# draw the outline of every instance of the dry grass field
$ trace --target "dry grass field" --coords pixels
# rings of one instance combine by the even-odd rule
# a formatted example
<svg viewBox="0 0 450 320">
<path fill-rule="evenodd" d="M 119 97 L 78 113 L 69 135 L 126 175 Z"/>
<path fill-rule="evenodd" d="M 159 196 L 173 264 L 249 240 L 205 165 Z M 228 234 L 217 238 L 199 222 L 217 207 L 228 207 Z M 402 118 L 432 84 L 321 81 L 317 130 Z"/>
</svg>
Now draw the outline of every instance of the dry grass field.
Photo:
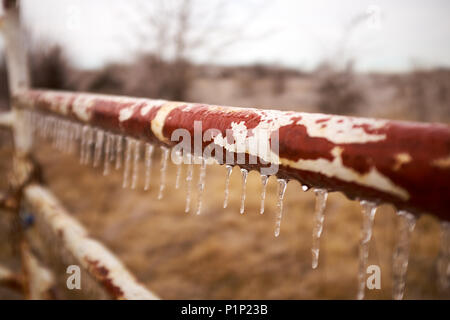
<svg viewBox="0 0 450 320">
<path fill-rule="evenodd" d="M 276 180 L 272 177 L 268 184 L 265 214 L 259 215 L 261 185 L 258 172 L 251 172 L 248 179 L 246 209 L 243 215 L 239 214 L 241 179 L 239 170 L 234 168 L 230 184 L 230 201 L 227 209 L 222 209 L 226 168 L 219 166 L 208 166 L 203 211 L 199 216 L 184 211 L 186 189 L 184 182 L 179 190 L 175 189 L 175 166 L 171 163 L 168 168 L 168 184 L 163 200 L 157 200 L 159 184 L 159 153 L 154 160 L 152 186 L 150 191 L 121 189 L 122 172 L 115 172 L 104 178 L 100 169 L 81 166 L 78 157 L 58 154 L 49 145 L 36 145 L 36 154 L 44 169 L 44 177 L 49 187 L 73 215 L 87 226 L 93 236 L 106 244 L 146 286 L 165 299 L 354 299 L 357 289 L 358 245 L 362 217 L 359 203 L 347 199 L 340 193 L 331 193 L 329 197 L 318 270 L 312 270 L 310 253 L 314 200 L 313 191 L 303 192 L 296 181 L 289 182 L 285 198 L 285 210 L 279 238 L 274 237 L 274 215 L 276 203 Z M 433 217 L 425 215 L 419 219 L 413 235 L 405 298 L 448 298 L 447 294 L 437 291 L 435 266 L 439 245 L 439 224 Z M 365 291 L 368 299 L 391 299 L 391 261 L 395 237 L 396 216 L 392 207 L 383 204 L 378 210 L 375 221 L 373 239 L 371 243 L 369 263 L 381 266 L 381 290 Z M 6 230 L 5 217 L 1 219 L 0 262 L 17 267 L 17 261 L 12 260 Z M 8 168 L 10 146 L 3 136 L 0 162 L 2 178 Z M 0 294 L 0 298 L 18 298 L 17 294 L 3 290 Z M 197 195 L 194 191 L 192 201 L 194 207 Z M 195 178 L 199 174 L 196 167 Z"/>
<path fill-rule="evenodd" d="M 186 189 L 184 182 L 186 168 L 183 168 L 183 182 L 179 190 L 175 189 L 175 166 L 171 163 L 168 168 L 168 184 L 163 200 L 157 200 L 159 184 L 159 151 L 155 154 L 150 191 L 122 189 L 122 171 L 103 177 L 101 169 L 81 166 L 77 156 L 62 155 L 47 144 L 39 144 L 35 146 L 37 158 L 42 166 L 45 180 L 48 186 L 74 216 L 87 226 L 93 236 L 106 244 L 146 286 L 165 299 L 354 299 L 357 291 L 358 247 L 362 217 L 360 204 L 338 193 L 330 193 L 328 202 L 318 270 L 311 269 L 311 251 L 314 198 L 313 191 L 303 192 L 299 183 L 295 181 L 289 182 L 285 198 L 285 209 L 279 238 L 274 237 L 274 232 L 277 184 L 274 176 L 269 180 L 265 214 L 259 215 L 261 184 L 258 172 L 250 172 L 248 179 L 245 215 L 239 214 L 241 178 L 238 168 L 233 169 L 230 185 L 230 201 L 227 209 L 222 208 L 225 183 L 225 167 L 208 165 L 203 210 L 200 216 L 184 212 Z M 273 93 L 274 78 L 268 77 L 250 77 L 238 70 L 237 76 L 218 79 L 199 78 L 192 82 L 186 100 L 240 106 L 277 107 L 285 110 L 316 111 L 321 101 L 317 93 L 317 79 L 299 76 L 287 78 L 283 92 Z M 419 120 L 417 110 L 428 110 L 430 120 L 449 121 L 438 109 L 426 109 L 431 106 L 441 105 L 443 112 L 448 102 L 442 94 L 434 103 L 427 100 L 413 109 L 409 109 L 412 96 L 415 87 L 422 88 L 427 82 L 411 75 L 397 78 L 389 76 L 362 77 L 357 83 L 362 86 L 365 98 L 352 113 L 386 118 Z M 405 299 L 450 298 L 450 293 L 439 292 L 436 285 L 436 260 L 439 248 L 439 222 L 431 216 L 423 215 L 418 221 L 413 234 Z M 376 215 L 373 237 L 370 248 L 369 263 L 381 266 L 381 290 L 365 291 L 368 299 L 391 299 L 391 266 L 397 220 L 394 209 L 388 205 L 381 205 Z M 0 262 L 18 269 L 19 263 L 11 254 L 7 215 L 0 212 Z M 0 146 L 0 187 L 5 189 L 11 158 L 10 136 L 3 131 Z M 450 80 L 448 73 L 425 74 L 429 78 L 437 78 L 445 93 Z M 0 287 L 0 298 L 19 298 L 17 294 Z M 196 202 L 196 181 L 199 172 L 196 167 L 192 201 L 192 207 Z M 327 100 L 349 99 L 338 92 L 336 97 L 332 91 Z"/>
</svg>

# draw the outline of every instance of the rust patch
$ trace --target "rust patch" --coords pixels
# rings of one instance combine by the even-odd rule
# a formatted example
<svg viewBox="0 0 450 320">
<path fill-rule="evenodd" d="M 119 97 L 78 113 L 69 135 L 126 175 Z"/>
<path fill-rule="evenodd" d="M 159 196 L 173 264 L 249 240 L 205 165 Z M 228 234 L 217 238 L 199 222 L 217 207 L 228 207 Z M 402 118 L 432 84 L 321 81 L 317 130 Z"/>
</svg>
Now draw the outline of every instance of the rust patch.
<svg viewBox="0 0 450 320">
<path fill-rule="evenodd" d="M 324 138 L 310 137 L 307 132 L 306 127 L 302 125 L 291 124 L 291 125 L 284 126 L 279 129 L 279 156 L 293 161 L 298 161 L 299 159 L 312 160 L 323 158 L 332 161 L 334 157 L 331 153 L 331 151 L 336 145 Z"/>
<path fill-rule="evenodd" d="M 197 105 L 195 106 L 184 106 L 176 108 L 169 113 L 165 121 L 163 131 L 164 136 L 170 140 L 173 131 L 179 128 L 187 129 L 193 137 L 194 131 L 194 121 L 202 121 L 202 133 L 209 129 L 218 129 L 224 137 L 226 134 L 226 130 L 232 128 L 232 123 L 237 123 L 244 122 L 247 129 L 248 130 L 254 129 L 261 121 L 261 116 L 255 112 L 239 110 L 228 111 L 222 107 L 211 108 L 210 106 L 202 105 Z"/>
<path fill-rule="evenodd" d="M 102 284 L 105 289 L 110 295 L 116 299 L 122 299 L 124 296 L 124 294 L 120 287 L 116 286 L 113 282 L 112 279 L 108 278 L 109 270 L 105 267 L 101 265 L 98 260 L 91 260 L 85 256 L 85 259 L 89 265 L 89 270 L 98 281 Z"/>
</svg>

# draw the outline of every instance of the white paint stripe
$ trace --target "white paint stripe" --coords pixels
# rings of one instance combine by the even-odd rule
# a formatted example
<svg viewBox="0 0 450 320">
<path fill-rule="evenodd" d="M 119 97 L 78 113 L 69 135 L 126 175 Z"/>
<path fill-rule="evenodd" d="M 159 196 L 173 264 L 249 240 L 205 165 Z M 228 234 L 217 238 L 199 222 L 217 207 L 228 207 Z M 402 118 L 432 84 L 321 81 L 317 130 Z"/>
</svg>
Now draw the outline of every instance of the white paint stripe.
<svg viewBox="0 0 450 320">
<path fill-rule="evenodd" d="M 363 143 L 381 141 L 386 139 L 386 134 L 374 134 L 368 133 L 361 127 L 353 127 L 365 125 L 372 129 L 379 129 L 385 126 L 387 122 L 386 120 L 379 120 L 363 118 L 356 118 L 340 116 L 331 116 L 323 114 L 316 114 L 298 113 L 302 118 L 295 123 L 306 127 L 307 132 L 310 137 L 324 138 L 331 142 L 336 144 L 359 143 Z M 317 120 L 327 119 L 329 120 L 317 123 Z"/>
<path fill-rule="evenodd" d="M 294 161 L 282 158 L 281 160 L 281 164 L 297 169 L 319 173 L 332 178 L 336 178 L 344 181 L 351 182 L 389 193 L 397 196 L 403 200 L 407 201 L 410 197 L 409 193 L 404 189 L 394 184 L 390 179 L 379 172 L 376 168 L 372 167 L 369 173 L 361 174 L 351 168 L 344 166 L 342 162 L 341 154 L 343 150 L 339 147 L 336 147 L 331 151 L 334 156 L 333 162 L 323 158 L 321 158 L 314 160 L 307 160 L 301 159 L 297 161 Z"/>
<path fill-rule="evenodd" d="M 181 102 L 168 102 L 164 104 L 163 104 L 159 110 L 158 111 L 155 117 L 151 122 L 151 128 L 153 133 L 160 141 L 165 142 L 169 142 L 171 138 L 165 138 L 163 134 L 163 129 L 166 118 L 170 112 L 176 108 L 181 106 L 188 105 L 188 104 Z"/>
</svg>

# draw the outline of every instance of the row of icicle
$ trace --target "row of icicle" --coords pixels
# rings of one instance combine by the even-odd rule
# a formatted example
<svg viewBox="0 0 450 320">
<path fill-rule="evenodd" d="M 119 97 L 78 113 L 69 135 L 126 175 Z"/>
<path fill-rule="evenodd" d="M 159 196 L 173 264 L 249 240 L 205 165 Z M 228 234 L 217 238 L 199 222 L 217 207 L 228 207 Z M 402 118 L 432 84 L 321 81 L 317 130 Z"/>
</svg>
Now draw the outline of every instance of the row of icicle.
<svg viewBox="0 0 450 320">
<path fill-rule="evenodd" d="M 25 116 L 32 134 L 52 141 L 53 146 L 62 152 L 75 153 L 79 143 L 80 157 L 80 163 L 85 165 L 92 163 L 94 167 L 98 167 L 103 158 L 103 175 L 108 175 L 112 165 L 116 170 L 124 166 L 122 188 L 136 189 L 139 176 L 139 164 L 143 142 L 133 138 L 111 133 L 100 129 L 56 117 L 28 111 Z M 405 211 L 398 211 L 398 237 L 393 256 L 393 299 L 402 299 L 404 294 L 409 256 L 410 239 L 415 225 L 415 216 Z M 371 201 L 360 201 L 362 207 L 363 219 L 359 252 L 358 286 L 357 299 L 364 299 L 366 283 L 366 270 L 368 262 L 369 248 L 377 205 Z M 320 246 L 320 239 L 323 229 L 328 192 L 324 189 L 314 188 L 316 200 L 314 218 L 312 240 L 312 269 L 318 268 Z M 450 224 L 442 221 L 441 228 L 442 232 L 440 253 L 438 259 L 438 276 L 439 286 L 445 290 L 449 290 L 450 266 Z M 279 178 L 275 228 L 274 236 L 279 237 L 283 210 L 283 200 L 287 186 L 288 180 Z M 144 190 L 149 190 L 151 178 L 152 157 L 155 145 L 145 142 L 144 159 L 145 168 L 144 179 Z M 193 155 L 187 154 L 187 160 L 185 213 L 189 213 L 191 204 L 191 192 L 193 176 Z M 162 156 L 161 161 L 161 171 L 158 198 L 162 200 L 166 184 L 166 174 L 170 148 L 161 145 Z M 202 196 L 205 186 L 207 160 L 201 157 L 196 214 L 200 214 L 202 209 Z M 241 167 L 242 185 L 240 208 L 241 215 L 245 212 L 246 189 L 248 170 Z M 225 191 L 223 208 L 227 208 L 229 193 L 229 184 L 233 166 L 226 164 Z M 262 184 L 260 214 L 264 213 L 266 189 L 269 176 L 261 175 Z M 182 157 L 180 152 L 176 152 L 178 160 L 175 186 L 177 190 L 180 186 Z M 309 191 L 308 185 L 302 185 L 302 191 Z"/>
</svg>

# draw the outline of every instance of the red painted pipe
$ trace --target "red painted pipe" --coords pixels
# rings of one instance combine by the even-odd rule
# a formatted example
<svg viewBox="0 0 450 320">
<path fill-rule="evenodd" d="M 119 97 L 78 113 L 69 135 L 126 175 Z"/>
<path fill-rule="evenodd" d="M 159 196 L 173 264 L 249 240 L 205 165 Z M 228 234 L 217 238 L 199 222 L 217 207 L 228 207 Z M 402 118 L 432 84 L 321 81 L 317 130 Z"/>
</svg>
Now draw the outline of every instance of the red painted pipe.
<svg viewBox="0 0 450 320">
<path fill-rule="evenodd" d="M 108 130 L 155 143 L 174 145 L 170 138 L 175 129 L 183 128 L 194 134 L 194 121 L 201 121 L 203 134 L 209 128 L 219 129 L 220 134 L 215 136 L 214 143 L 233 154 L 233 141 L 226 131 L 231 129 L 234 137 L 243 133 L 247 139 L 258 138 L 256 133 L 259 128 L 269 129 L 271 140 L 277 132 L 279 139 L 279 153 L 275 159 L 280 168 L 276 176 L 298 180 L 303 184 L 335 191 L 341 191 L 349 197 L 393 203 L 398 209 L 405 209 L 416 213 L 427 212 L 445 220 L 450 220 L 450 126 L 442 124 L 430 124 L 328 115 L 228 107 L 92 94 L 38 90 L 27 90 L 16 95 L 13 100 L 18 107 L 35 109 L 56 114 Z M 261 167 L 261 163 L 240 165 L 252 169 Z M 224 159 L 217 159 L 222 164 Z"/>
</svg>

